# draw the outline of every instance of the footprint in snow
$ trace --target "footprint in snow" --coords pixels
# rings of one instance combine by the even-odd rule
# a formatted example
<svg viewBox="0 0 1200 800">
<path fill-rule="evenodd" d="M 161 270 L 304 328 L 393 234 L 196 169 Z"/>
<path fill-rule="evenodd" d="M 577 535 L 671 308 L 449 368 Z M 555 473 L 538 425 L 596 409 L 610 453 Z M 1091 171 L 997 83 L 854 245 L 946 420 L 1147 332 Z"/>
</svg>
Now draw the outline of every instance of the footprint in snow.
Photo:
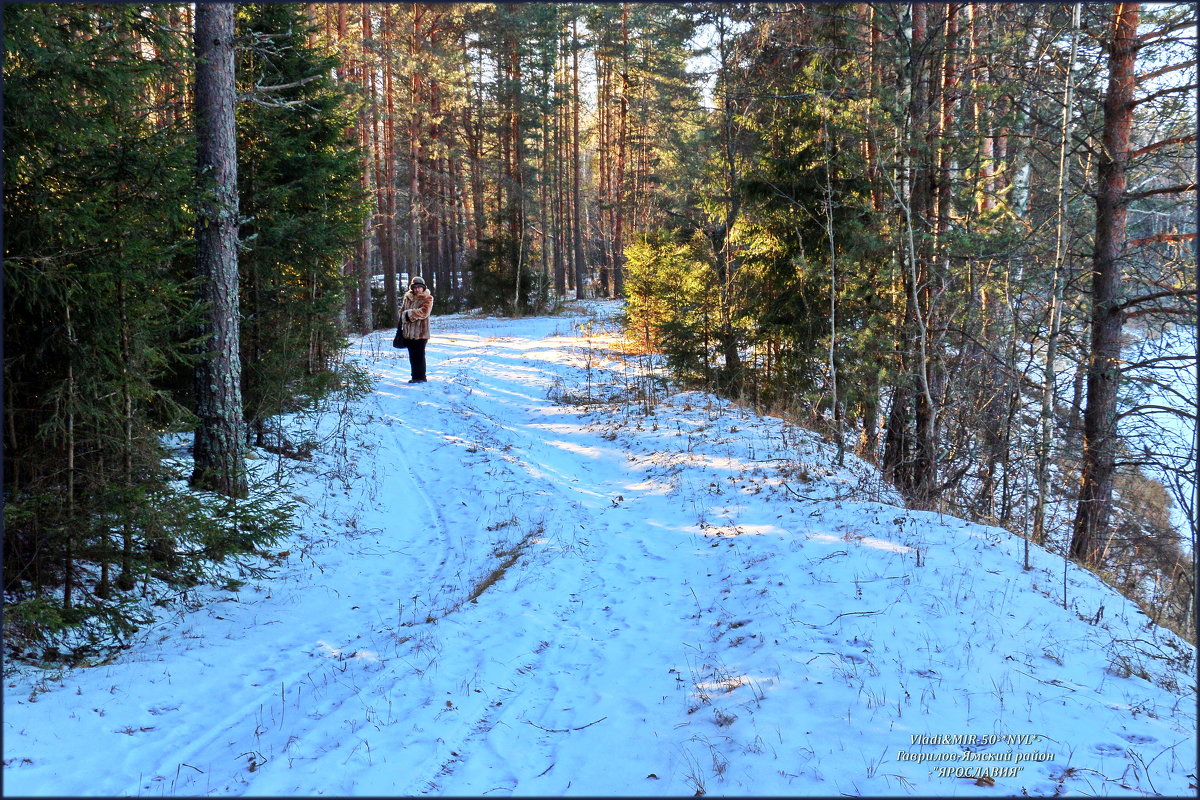
<svg viewBox="0 0 1200 800">
<path fill-rule="evenodd" d="M 1155 737 L 1138 734 L 1126 733 L 1119 734 L 1119 736 L 1132 744 L 1148 744 L 1157 741 Z"/>
</svg>

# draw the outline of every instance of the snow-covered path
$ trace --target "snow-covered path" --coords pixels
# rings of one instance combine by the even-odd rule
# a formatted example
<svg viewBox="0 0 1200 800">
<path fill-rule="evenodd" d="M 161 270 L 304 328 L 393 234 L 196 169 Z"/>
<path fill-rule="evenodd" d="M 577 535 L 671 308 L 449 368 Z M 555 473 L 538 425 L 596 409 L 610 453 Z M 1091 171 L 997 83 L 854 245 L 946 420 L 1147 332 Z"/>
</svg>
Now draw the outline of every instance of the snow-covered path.
<svg viewBox="0 0 1200 800">
<path fill-rule="evenodd" d="M 196 607 L 169 617 L 113 663 L 50 676 L 22 668 L 5 679 L 5 795 L 833 795 L 1193 794 L 1196 769 L 1194 651 L 1084 572 L 1066 570 L 1061 560 L 1036 551 L 1032 571 L 1021 571 L 1021 541 L 1004 531 L 904 509 L 867 466 L 850 457 L 842 469 L 820 438 L 695 392 L 635 399 L 648 384 L 638 366 L 601 349 L 606 337 L 580 335 L 587 316 L 506 320 L 459 316 L 436 318 L 428 385 L 408 385 L 407 362 L 382 331 L 358 341 L 355 356 L 379 379 L 347 451 L 314 458 L 296 492 L 307 501 L 308 526 L 273 553 L 278 575 L 231 591 L 207 588 Z"/>
</svg>

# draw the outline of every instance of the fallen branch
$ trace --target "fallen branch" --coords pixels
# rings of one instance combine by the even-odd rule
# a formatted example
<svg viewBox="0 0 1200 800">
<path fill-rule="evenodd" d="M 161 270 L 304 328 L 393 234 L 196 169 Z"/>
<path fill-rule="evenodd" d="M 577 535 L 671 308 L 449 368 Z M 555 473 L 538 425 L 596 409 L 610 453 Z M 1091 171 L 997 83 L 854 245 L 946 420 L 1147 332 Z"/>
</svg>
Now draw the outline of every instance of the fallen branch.
<svg viewBox="0 0 1200 800">
<path fill-rule="evenodd" d="M 849 615 L 872 615 L 880 613 L 882 611 L 863 611 L 861 612 L 844 612 L 838 615 L 832 620 L 830 622 L 823 625 L 817 625 L 800 620 L 795 620 L 812 628 L 817 628 L 826 627 L 832 624 L 842 617 Z"/>
<path fill-rule="evenodd" d="M 1020 670 L 1013 670 L 1032 679 L 1046 685 L 1069 690 L 1073 692 L 1077 691 L 1075 688 L 1057 681 L 1057 679 L 1050 681 L 1043 680 L 1035 676 Z"/>
<path fill-rule="evenodd" d="M 525 720 L 526 723 L 547 732 L 562 733 L 582 730 L 607 719 L 607 717 L 605 716 L 593 722 L 578 727 L 565 729 L 548 729 L 536 724 L 529 720 Z"/>
</svg>

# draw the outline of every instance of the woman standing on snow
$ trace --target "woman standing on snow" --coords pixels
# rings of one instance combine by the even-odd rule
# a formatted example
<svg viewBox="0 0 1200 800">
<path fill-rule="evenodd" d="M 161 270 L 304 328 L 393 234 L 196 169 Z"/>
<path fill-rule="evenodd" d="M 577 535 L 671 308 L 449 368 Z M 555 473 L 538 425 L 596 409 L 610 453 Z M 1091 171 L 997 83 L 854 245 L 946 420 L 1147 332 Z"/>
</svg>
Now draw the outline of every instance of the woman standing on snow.
<svg viewBox="0 0 1200 800">
<path fill-rule="evenodd" d="M 429 317 L 433 303 L 433 297 L 429 293 L 423 277 L 417 276 L 412 278 L 409 289 L 403 297 L 400 314 L 400 331 L 403 335 L 410 359 L 411 373 L 410 383 L 426 383 L 426 365 L 425 348 L 430 335 Z"/>
</svg>

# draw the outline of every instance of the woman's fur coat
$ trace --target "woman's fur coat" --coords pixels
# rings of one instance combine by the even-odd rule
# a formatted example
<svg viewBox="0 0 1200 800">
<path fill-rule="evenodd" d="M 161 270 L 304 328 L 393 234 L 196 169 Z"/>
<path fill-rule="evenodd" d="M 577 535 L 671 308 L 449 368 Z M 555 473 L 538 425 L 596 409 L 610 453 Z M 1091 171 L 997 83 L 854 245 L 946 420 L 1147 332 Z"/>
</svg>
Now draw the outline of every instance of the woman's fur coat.
<svg viewBox="0 0 1200 800">
<path fill-rule="evenodd" d="M 431 294 L 427 290 L 418 294 L 410 289 L 403 297 L 400 310 L 402 330 L 406 339 L 430 339 L 430 327 L 429 318 L 434 300 Z"/>
</svg>

